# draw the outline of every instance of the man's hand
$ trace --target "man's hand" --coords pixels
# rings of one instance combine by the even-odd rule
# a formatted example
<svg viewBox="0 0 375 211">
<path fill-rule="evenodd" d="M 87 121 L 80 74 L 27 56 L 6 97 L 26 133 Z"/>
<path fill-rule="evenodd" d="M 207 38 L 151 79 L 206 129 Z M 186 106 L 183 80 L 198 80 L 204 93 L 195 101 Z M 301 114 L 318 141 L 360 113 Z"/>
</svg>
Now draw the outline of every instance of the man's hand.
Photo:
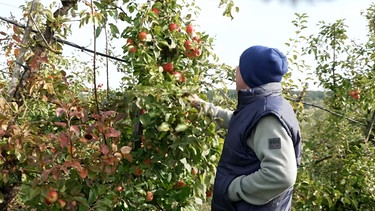
<svg viewBox="0 0 375 211">
<path fill-rule="evenodd" d="M 191 94 L 190 96 L 189 94 L 188 100 L 191 102 L 192 106 L 197 107 L 203 102 L 205 101 L 203 100 L 196 94 Z"/>
</svg>

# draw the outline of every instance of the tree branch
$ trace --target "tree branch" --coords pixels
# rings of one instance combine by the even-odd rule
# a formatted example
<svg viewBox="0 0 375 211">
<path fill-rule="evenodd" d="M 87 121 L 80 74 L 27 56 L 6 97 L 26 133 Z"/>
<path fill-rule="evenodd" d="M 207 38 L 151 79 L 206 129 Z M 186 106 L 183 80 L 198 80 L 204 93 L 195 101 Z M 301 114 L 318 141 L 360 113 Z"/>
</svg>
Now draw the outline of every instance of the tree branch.
<svg viewBox="0 0 375 211">
<path fill-rule="evenodd" d="M 371 135 L 371 131 L 372 132 L 375 121 L 375 111 L 374 111 L 371 121 L 366 129 L 367 130 L 366 133 L 365 142 L 368 142 Z"/>
</svg>

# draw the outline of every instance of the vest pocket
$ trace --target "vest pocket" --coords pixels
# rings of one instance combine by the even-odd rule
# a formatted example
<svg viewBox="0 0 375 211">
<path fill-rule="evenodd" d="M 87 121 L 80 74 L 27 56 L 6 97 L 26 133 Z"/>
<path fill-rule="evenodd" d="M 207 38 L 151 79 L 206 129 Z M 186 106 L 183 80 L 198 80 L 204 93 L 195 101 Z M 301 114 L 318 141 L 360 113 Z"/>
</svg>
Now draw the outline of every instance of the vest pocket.
<svg viewBox="0 0 375 211">
<path fill-rule="evenodd" d="M 214 186 L 214 191 L 212 203 L 212 211 L 234 211 L 236 210 L 233 204 L 230 200 L 228 196 L 228 189 L 229 185 L 235 177 L 236 176 L 224 176 L 224 175 L 217 172 L 217 173 Z"/>
</svg>

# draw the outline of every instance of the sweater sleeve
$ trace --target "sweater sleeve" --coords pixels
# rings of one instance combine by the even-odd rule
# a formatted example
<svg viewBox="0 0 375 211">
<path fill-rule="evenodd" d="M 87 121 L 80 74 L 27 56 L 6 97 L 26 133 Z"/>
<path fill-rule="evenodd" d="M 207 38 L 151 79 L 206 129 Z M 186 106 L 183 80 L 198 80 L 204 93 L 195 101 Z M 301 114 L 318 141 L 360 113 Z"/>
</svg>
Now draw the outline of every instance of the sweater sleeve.
<svg viewBox="0 0 375 211">
<path fill-rule="evenodd" d="M 243 200 L 251 204 L 258 205 L 263 205 L 267 203 L 290 187 L 294 185 L 297 175 L 297 166 L 293 144 L 291 139 L 279 121 L 275 116 L 266 116 L 261 119 L 247 141 L 248 146 L 253 149 L 256 155 L 261 162 L 259 170 L 249 175 L 242 175 L 234 179 L 231 183 L 228 189 L 228 197 L 233 201 Z"/>
</svg>

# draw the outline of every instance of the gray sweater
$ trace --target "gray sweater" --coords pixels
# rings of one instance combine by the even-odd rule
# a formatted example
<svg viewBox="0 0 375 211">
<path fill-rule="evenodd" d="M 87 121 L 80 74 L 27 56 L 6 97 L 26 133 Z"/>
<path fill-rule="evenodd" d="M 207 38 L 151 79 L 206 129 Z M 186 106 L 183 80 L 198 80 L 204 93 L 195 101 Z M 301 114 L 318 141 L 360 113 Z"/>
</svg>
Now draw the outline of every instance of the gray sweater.
<svg viewBox="0 0 375 211">
<path fill-rule="evenodd" d="M 247 145 L 254 151 L 261 163 L 259 170 L 249 175 L 242 175 L 234 179 L 231 183 L 228 190 L 228 196 L 230 200 L 235 201 L 243 200 L 254 205 L 262 205 L 267 203 L 290 187 L 294 185 L 297 175 L 297 165 L 293 143 L 291 139 L 277 118 L 273 116 L 268 116 L 261 118 L 255 129 L 247 140 Z M 203 108 L 204 112 L 214 117 L 220 118 L 223 120 L 222 127 L 228 128 L 233 112 L 203 101 L 198 102 Z M 269 150 L 268 143 L 268 139 L 277 137 L 281 139 L 281 148 L 277 150 Z"/>
</svg>

